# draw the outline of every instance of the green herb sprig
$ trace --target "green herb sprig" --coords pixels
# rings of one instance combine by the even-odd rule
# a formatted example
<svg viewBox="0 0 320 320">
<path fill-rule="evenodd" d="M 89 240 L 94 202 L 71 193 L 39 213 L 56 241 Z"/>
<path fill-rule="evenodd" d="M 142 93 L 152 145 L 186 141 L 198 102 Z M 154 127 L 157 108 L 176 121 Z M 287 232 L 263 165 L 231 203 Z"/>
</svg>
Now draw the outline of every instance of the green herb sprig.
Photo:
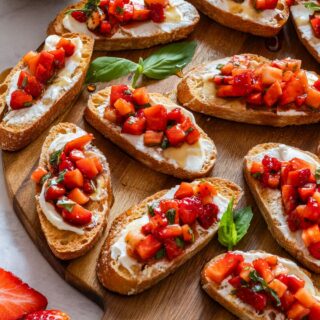
<svg viewBox="0 0 320 320">
<path fill-rule="evenodd" d="M 168 45 L 156 51 L 146 59 L 140 58 L 138 63 L 136 63 L 126 59 L 114 57 L 100 57 L 95 59 L 91 64 L 87 73 L 86 80 L 87 83 L 102 82 L 107 82 L 128 74 L 133 73 L 132 84 L 134 88 L 141 75 L 151 79 L 162 80 L 181 71 L 193 58 L 196 48 L 196 41 L 186 41 Z"/>
<path fill-rule="evenodd" d="M 317 3 L 313 2 L 307 2 L 305 3 L 304 4 L 305 8 L 310 9 L 314 11 L 320 11 L 320 7 Z"/>
<path fill-rule="evenodd" d="M 225 246 L 230 250 L 242 239 L 247 232 L 251 222 L 253 215 L 251 207 L 247 207 L 234 212 L 233 208 L 234 198 L 232 198 L 228 205 L 227 209 L 223 215 L 221 219 L 219 224 L 218 237 L 219 242 L 224 246 Z"/>
</svg>

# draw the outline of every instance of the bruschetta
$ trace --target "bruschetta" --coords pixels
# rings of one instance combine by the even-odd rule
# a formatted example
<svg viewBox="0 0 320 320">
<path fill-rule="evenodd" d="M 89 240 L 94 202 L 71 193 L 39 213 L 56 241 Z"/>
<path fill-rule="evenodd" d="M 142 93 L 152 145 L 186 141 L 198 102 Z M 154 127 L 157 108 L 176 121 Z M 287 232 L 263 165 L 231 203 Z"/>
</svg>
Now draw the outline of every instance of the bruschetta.
<svg viewBox="0 0 320 320">
<path fill-rule="evenodd" d="M 14 151 L 24 147 L 41 134 L 44 129 L 65 110 L 80 92 L 82 87 L 92 54 L 93 48 L 93 40 L 89 37 L 84 35 L 68 34 L 62 36 L 53 35 L 46 38 L 43 49 L 39 52 L 29 51 L 11 71 L 5 80 L 0 86 L 0 149 Z"/>
<path fill-rule="evenodd" d="M 62 34 L 66 32 L 70 32 L 83 33 L 95 39 L 95 50 L 106 50 L 110 51 L 147 48 L 155 45 L 167 43 L 179 40 L 187 37 L 194 29 L 200 18 L 196 9 L 189 2 L 182 0 L 132 0 L 128 1 L 122 0 L 85 0 L 70 6 L 61 11 L 52 23 L 48 26 L 48 34 Z"/>
<path fill-rule="evenodd" d="M 205 265 L 201 277 L 203 289 L 214 299 L 231 312 L 242 320 L 284 320 L 288 319 L 293 320 L 303 319 L 308 320 L 316 320 L 320 319 L 320 299 L 319 292 L 309 273 L 301 268 L 295 263 L 287 259 L 261 251 L 251 251 L 247 252 L 239 251 L 234 251 L 222 254 L 214 258 Z"/>
<path fill-rule="evenodd" d="M 207 175 L 215 163 L 217 153 L 214 143 L 196 123 L 192 113 L 180 107 L 163 95 L 156 93 L 148 93 L 144 87 L 133 90 L 126 85 L 117 85 L 103 89 L 89 97 L 88 106 L 85 111 L 85 118 L 92 126 L 132 156 L 146 165 L 157 171 L 172 175 L 179 178 L 189 180 Z"/>
<path fill-rule="evenodd" d="M 113 223 L 100 256 L 97 267 L 98 280 L 108 289 L 126 295 L 136 294 L 145 290 L 158 282 L 170 274 L 204 247 L 214 236 L 218 229 L 218 221 L 226 210 L 230 201 L 234 196 L 234 206 L 238 203 L 242 195 L 241 188 L 232 182 L 218 178 L 208 178 L 200 180 L 196 180 L 191 183 L 184 182 L 169 190 L 163 190 L 147 198 L 139 204 L 120 215 Z"/>
<path fill-rule="evenodd" d="M 196 6 L 197 9 L 205 14 L 212 19 L 225 26 L 231 28 L 244 32 L 264 37 L 271 37 L 276 35 L 280 31 L 287 21 L 289 17 L 289 9 L 286 0 L 259 0 L 255 1 L 245 0 L 237 1 L 239 0 L 190 0 L 191 3 Z"/>
<path fill-rule="evenodd" d="M 272 234 L 279 244 L 305 266 L 315 272 L 320 273 L 320 231 L 319 227 L 320 209 L 319 176 L 320 160 L 316 155 L 299 149 L 282 144 L 272 143 L 258 145 L 251 149 L 245 157 L 244 164 L 244 171 L 247 182 L 260 210 L 264 217 Z"/>
<path fill-rule="evenodd" d="M 307 3 L 312 3 L 320 9 L 318 2 L 314 1 L 297 1 L 294 5 L 290 7 L 293 22 L 300 40 L 314 58 L 320 63 L 320 15 L 315 11 L 309 7 L 304 5 Z"/>
<path fill-rule="evenodd" d="M 196 67 L 187 74 L 178 85 L 178 100 L 186 107 L 192 110 L 228 120 L 261 125 L 269 125 L 279 127 L 320 122 L 320 84 L 319 77 L 316 73 L 301 69 L 301 61 L 289 58 L 271 61 L 263 57 L 250 54 L 243 54 L 221 59 Z"/>
<path fill-rule="evenodd" d="M 72 123 L 61 123 L 52 127 L 44 143 L 41 153 L 38 167 L 32 174 L 31 178 L 36 184 L 36 205 L 41 227 L 49 246 L 56 257 L 63 260 L 68 260 L 76 258 L 84 254 L 93 247 L 100 237 L 106 225 L 113 199 L 109 167 L 105 157 L 92 143 L 94 137 Z"/>
</svg>

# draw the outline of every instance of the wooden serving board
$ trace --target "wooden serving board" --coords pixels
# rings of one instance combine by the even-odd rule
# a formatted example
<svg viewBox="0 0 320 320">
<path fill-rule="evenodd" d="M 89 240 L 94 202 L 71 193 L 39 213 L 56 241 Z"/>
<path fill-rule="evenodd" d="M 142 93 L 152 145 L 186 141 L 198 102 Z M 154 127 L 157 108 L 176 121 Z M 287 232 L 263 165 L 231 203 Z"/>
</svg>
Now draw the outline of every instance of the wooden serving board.
<svg viewBox="0 0 320 320">
<path fill-rule="evenodd" d="M 47 245 L 41 230 L 35 207 L 34 194 L 34 186 L 30 179 L 31 172 L 36 168 L 42 144 L 49 130 L 47 130 L 38 139 L 22 151 L 13 153 L 3 152 L 4 173 L 9 193 L 16 213 L 36 245 L 55 270 L 71 284 L 104 307 L 105 311 L 104 319 L 185 319 L 206 319 L 227 320 L 236 318 L 209 297 L 200 287 L 200 271 L 208 260 L 226 250 L 218 243 L 216 238 L 204 249 L 172 275 L 145 292 L 136 296 L 126 297 L 108 292 L 99 285 L 95 272 L 96 264 L 101 246 L 105 238 L 106 233 L 97 246 L 86 255 L 71 262 L 62 262 L 55 258 Z M 241 124 L 209 117 L 205 115 L 195 114 L 198 123 L 214 141 L 218 150 L 218 159 L 211 175 L 230 179 L 239 184 L 245 193 L 240 205 L 252 205 L 255 214 L 249 232 L 236 249 L 244 250 L 260 249 L 284 256 L 289 256 L 280 248 L 272 237 L 244 181 L 242 170 L 243 157 L 251 147 L 259 143 L 270 142 L 281 142 L 315 152 L 319 141 L 318 125 L 282 128 L 278 128 Z M 112 218 L 146 197 L 162 189 L 171 187 L 179 182 L 177 179 L 156 172 L 142 165 L 103 137 L 85 122 L 82 116 L 89 94 L 85 89 L 75 104 L 62 116 L 55 123 L 66 121 L 72 122 L 95 134 L 95 143 L 105 154 L 110 164 L 115 201 L 111 213 Z M 272 58 L 283 58 L 288 56 L 303 60 L 303 68 L 320 72 L 317 62 L 308 53 L 299 41 L 290 21 L 281 34 L 282 44 L 281 50 L 273 53 L 267 50 L 264 39 L 244 34 L 224 27 L 202 16 L 200 24 L 192 36 L 198 43 L 196 55 L 188 68 L 200 63 L 240 53 L 250 52 Z M 173 90 L 180 79 L 174 76 L 159 82 L 153 81 L 145 82 L 150 92 L 155 91 L 163 93 Z M 140 56 L 147 57 L 154 49 L 110 54 L 131 59 L 137 61 Z M 100 51 L 96 56 L 107 54 Z M 97 86 L 102 89 L 106 84 Z M 128 77 L 124 82 L 129 83 Z"/>
</svg>

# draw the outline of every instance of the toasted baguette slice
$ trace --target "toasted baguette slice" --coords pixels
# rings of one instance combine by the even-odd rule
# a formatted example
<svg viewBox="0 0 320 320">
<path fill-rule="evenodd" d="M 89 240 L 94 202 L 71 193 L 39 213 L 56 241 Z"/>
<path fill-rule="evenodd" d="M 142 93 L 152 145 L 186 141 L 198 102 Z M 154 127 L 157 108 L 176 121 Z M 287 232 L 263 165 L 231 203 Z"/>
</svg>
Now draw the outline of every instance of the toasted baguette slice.
<svg viewBox="0 0 320 320">
<path fill-rule="evenodd" d="M 176 41 L 187 37 L 192 32 L 199 21 L 200 17 L 196 9 L 189 3 L 183 0 L 171 0 L 170 3 L 173 8 L 177 8 L 178 12 L 178 22 L 174 17 L 172 21 L 160 23 L 155 23 L 151 21 L 136 23 L 129 27 L 120 27 L 118 31 L 113 35 L 109 37 L 102 37 L 92 32 L 87 28 L 86 23 L 79 23 L 70 16 L 66 18 L 65 12 L 72 9 L 82 8 L 87 1 L 83 0 L 62 10 L 55 19 L 50 24 L 47 31 L 48 34 L 63 34 L 66 32 L 79 32 L 87 34 L 95 39 L 94 50 L 100 50 L 115 51 L 119 50 L 138 49 L 148 48 L 160 44 Z M 72 20 L 72 25 L 67 28 L 68 24 L 67 20 Z M 171 9 L 171 15 L 174 9 Z"/>
<path fill-rule="evenodd" d="M 260 182 L 252 177 L 250 173 L 251 165 L 253 161 L 262 160 L 262 155 L 270 152 L 271 149 L 286 150 L 286 148 L 290 148 L 289 150 L 294 150 L 295 154 L 292 158 L 297 156 L 306 157 L 309 161 L 314 163 L 317 167 L 320 167 L 320 159 L 312 153 L 288 146 L 275 143 L 268 143 L 258 145 L 252 148 L 244 158 L 244 174 L 247 182 L 260 210 L 266 222 L 271 233 L 278 243 L 300 262 L 309 269 L 320 274 L 320 261 L 311 256 L 308 250 L 304 244 L 301 235 L 301 230 L 296 232 L 291 232 L 288 226 L 283 204 L 280 190 L 267 188 L 263 187 Z"/>
<path fill-rule="evenodd" d="M 249 305 L 243 302 L 232 293 L 234 288 L 226 281 L 219 285 L 208 278 L 205 273 L 206 269 L 212 265 L 216 261 L 222 258 L 225 254 L 222 254 L 215 257 L 206 264 L 201 274 L 201 279 L 202 287 L 208 294 L 211 297 L 232 313 L 242 320 L 283 320 L 287 319 L 285 315 L 278 310 L 271 307 L 265 309 L 262 313 L 258 313 Z M 278 256 L 278 262 L 291 271 L 289 272 L 305 280 L 306 286 L 312 293 L 312 294 L 318 298 L 319 292 L 317 288 L 314 284 L 310 274 L 295 263 L 287 259 Z M 243 255 L 246 261 L 250 262 L 255 259 L 260 258 L 265 258 L 273 255 L 266 252 L 253 250 L 248 252 L 238 251 L 233 251 L 235 253 Z"/>
<path fill-rule="evenodd" d="M 204 150 L 203 160 L 203 164 L 200 170 L 193 171 L 190 166 L 185 169 L 185 167 L 178 165 L 178 162 L 173 162 L 163 156 L 162 150 L 156 152 L 156 148 L 148 147 L 144 147 L 143 140 L 136 144 L 128 139 L 127 135 L 121 134 L 121 128 L 103 117 L 104 113 L 104 108 L 109 104 L 111 87 L 108 87 L 94 94 L 89 98 L 88 105 L 85 111 L 85 118 L 91 125 L 114 143 L 119 146 L 132 156 L 149 167 L 157 171 L 171 175 L 172 175 L 181 179 L 187 179 L 189 180 L 207 175 L 212 168 L 216 160 L 217 154 L 216 148 L 213 142 L 199 126 L 196 127 L 200 131 L 201 137 L 205 142 L 207 146 Z M 161 104 L 165 106 L 175 108 L 177 107 L 181 108 L 169 99 L 162 95 L 157 93 L 149 93 L 150 99 L 152 104 Z M 183 112 L 193 119 L 193 114 L 182 108 Z M 131 136 L 132 138 L 137 136 Z"/>
<path fill-rule="evenodd" d="M 58 76 L 64 69 L 60 70 L 52 83 L 47 86 L 43 95 L 38 98 L 35 103 L 41 104 L 18 110 L 11 110 L 6 102 L 6 98 L 9 93 L 11 86 L 15 86 L 17 79 L 16 74 L 26 68 L 22 60 L 13 68 L 5 80 L 0 86 L 0 148 L 7 150 L 14 151 L 23 148 L 37 137 L 67 108 L 80 92 L 82 87 L 92 54 L 93 48 L 93 39 L 85 35 L 69 34 L 65 34 L 64 37 L 71 40 L 77 38 L 81 40 L 82 44 L 81 57 L 76 68 L 73 73 L 71 78 L 73 79 L 71 85 L 64 82 Z M 53 93 L 49 91 L 59 87 L 60 86 L 58 95 L 55 91 L 56 98 L 52 99 Z M 48 96 L 46 98 L 46 91 Z"/>
<path fill-rule="evenodd" d="M 297 1 L 294 5 L 290 7 L 293 22 L 299 38 L 300 40 L 314 58 L 320 63 L 320 40 L 314 34 L 310 21 L 310 16 L 313 15 L 314 11 L 306 8 L 305 9 L 304 2 L 310 2 L 308 1 Z M 314 3 L 317 4 L 317 2 Z"/>
<path fill-rule="evenodd" d="M 173 260 L 169 261 L 164 258 L 149 265 L 138 264 L 134 269 L 129 270 L 112 257 L 112 252 L 111 248 L 121 237 L 121 231 L 131 222 L 147 214 L 147 205 L 165 196 L 169 199 L 173 198 L 176 188 L 171 189 L 158 192 L 142 201 L 142 202 L 123 213 L 114 220 L 99 259 L 97 267 L 97 272 L 99 280 L 107 289 L 126 295 L 130 295 L 139 293 L 149 288 L 172 273 L 180 266 L 202 249 L 214 236 L 218 229 L 218 223 L 213 224 L 209 229 L 205 230 L 197 223 L 196 230 L 198 235 L 193 243 L 185 249 L 184 253 Z M 205 181 L 211 182 L 215 187 L 220 195 L 228 200 L 234 197 L 234 206 L 236 206 L 242 195 L 241 187 L 230 181 L 218 178 L 206 178 Z M 222 209 L 219 214 L 223 214 Z"/>
<path fill-rule="evenodd" d="M 218 65 L 225 64 L 232 58 L 228 57 L 210 62 L 204 65 L 200 65 L 191 70 L 181 81 L 178 86 L 177 95 L 179 102 L 191 110 L 220 118 L 234 121 L 260 125 L 268 125 L 278 127 L 282 127 L 290 125 L 298 125 L 316 123 L 320 121 L 320 112 L 304 111 L 296 111 L 292 110 L 279 112 L 275 113 L 270 111 L 248 108 L 246 108 L 246 102 L 238 98 L 230 98 L 224 99 L 216 96 L 216 90 L 214 82 L 209 80 L 215 75 L 219 74 L 220 70 L 217 69 Z M 242 54 L 242 56 L 250 57 L 249 59 L 258 63 L 269 62 L 271 61 L 261 56 L 250 54 Z M 313 83 L 319 77 L 313 72 L 307 71 L 308 80 Z"/>
<path fill-rule="evenodd" d="M 244 0 L 244 2 L 231 0 L 190 0 L 191 3 L 195 5 L 197 9 L 224 26 L 263 37 L 271 37 L 276 35 L 282 28 L 289 18 L 289 9 L 285 0 L 279 0 L 276 9 L 259 11 L 254 8 L 254 3 L 248 0 Z"/>
<path fill-rule="evenodd" d="M 99 190 L 103 190 L 102 196 L 96 201 L 91 200 L 85 207 L 92 212 L 95 220 L 95 225 L 87 230 L 85 228 L 83 234 L 79 234 L 74 232 L 59 229 L 48 220 L 41 208 L 40 201 L 41 188 L 38 188 L 36 196 L 36 205 L 42 230 L 45 236 L 49 246 L 56 257 L 63 260 L 68 260 L 76 258 L 86 253 L 94 246 L 101 236 L 104 229 L 105 229 L 113 199 L 109 166 L 105 157 L 95 146 L 91 145 L 90 150 L 99 156 L 104 168 L 99 181 Z M 71 134 L 75 133 L 82 129 L 71 123 L 61 123 L 53 127 L 52 127 L 43 145 L 38 165 L 44 168 L 48 168 L 48 149 L 55 139 L 60 135 Z"/>
</svg>

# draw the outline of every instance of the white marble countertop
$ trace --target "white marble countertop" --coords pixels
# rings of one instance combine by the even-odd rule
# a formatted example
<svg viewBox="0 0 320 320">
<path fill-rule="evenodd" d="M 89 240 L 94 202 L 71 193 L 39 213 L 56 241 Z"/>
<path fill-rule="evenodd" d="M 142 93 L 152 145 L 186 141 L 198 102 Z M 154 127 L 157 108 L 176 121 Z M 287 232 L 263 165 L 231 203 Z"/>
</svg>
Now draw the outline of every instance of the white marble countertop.
<svg viewBox="0 0 320 320">
<path fill-rule="evenodd" d="M 0 267 L 11 271 L 20 277 L 30 285 L 44 294 L 48 299 L 50 309 L 60 309 L 68 313 L 74 320 L 92 320 L 101 319 L 103 313 L 100 308 L 62 280 L 41 255 L 26 233 L 16 216 L 6 193 L 1 162 L 1 151 L 0 153 L 0 250 L 1 254 Z M 42 0 L 0 0 L 0 70 L 12 66 L 28 51 L 37 48 L 44 38 L 47 26 L 57 12 L 72 1 Z"/>
</svg>

